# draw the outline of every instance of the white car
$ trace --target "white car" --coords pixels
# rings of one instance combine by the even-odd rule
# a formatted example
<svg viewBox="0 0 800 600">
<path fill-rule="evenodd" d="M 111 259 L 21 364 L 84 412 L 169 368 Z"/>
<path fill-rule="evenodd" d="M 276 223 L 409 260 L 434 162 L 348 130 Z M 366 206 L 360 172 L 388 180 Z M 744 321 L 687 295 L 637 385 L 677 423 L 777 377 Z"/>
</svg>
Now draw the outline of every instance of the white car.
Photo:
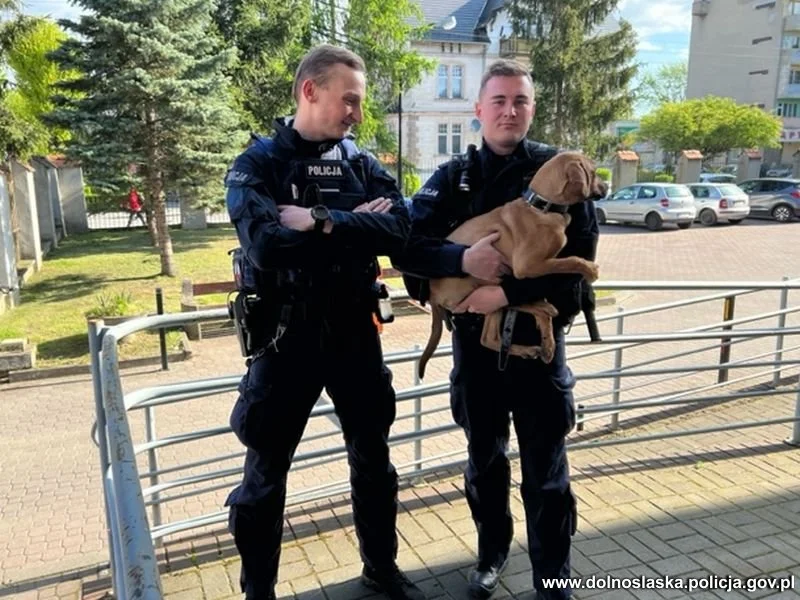
<svg viewBox="0 0 800 600">
<path fill-rule="evenodd" d="M 623 224 L 634 223 L 643 223 L 652 231 L 658 230 L 668 223 L 677 225 L 681 229 L 688 229 L 696 218 L 695 201 L 689 188 L 684 184 L 655 183 L 639 183 L 624 187 L 596 203 L 597 219 L 600 224 L 604 224 L 608 221 L 616 221 Z"/>
<path fill-rule="evenodd" d="M 705 226 L 711 226 L 721 220 L 733 224 L 738 224 L 750 214 L 750 200 L 748 194 L 736 185 L 727 183 L 699 183 L 688 185 L 695 200 L 698 220 Z"/>
</svg>

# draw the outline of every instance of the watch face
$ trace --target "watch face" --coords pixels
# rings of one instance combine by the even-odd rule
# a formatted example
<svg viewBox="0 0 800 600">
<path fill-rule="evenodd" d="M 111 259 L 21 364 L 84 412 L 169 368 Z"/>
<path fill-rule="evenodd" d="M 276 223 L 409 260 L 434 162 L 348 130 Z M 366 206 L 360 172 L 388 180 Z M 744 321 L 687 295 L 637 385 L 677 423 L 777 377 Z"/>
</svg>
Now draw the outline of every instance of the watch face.
<svg viewBox="0 0 800 600">
<path fill-rule="evenodd" d="M 312 208 L 312 217 L 316 220 L 327 220 L 329 216 L 329 211 L 327 207 L 323 205 L 317 205 Z"/>
</svg>

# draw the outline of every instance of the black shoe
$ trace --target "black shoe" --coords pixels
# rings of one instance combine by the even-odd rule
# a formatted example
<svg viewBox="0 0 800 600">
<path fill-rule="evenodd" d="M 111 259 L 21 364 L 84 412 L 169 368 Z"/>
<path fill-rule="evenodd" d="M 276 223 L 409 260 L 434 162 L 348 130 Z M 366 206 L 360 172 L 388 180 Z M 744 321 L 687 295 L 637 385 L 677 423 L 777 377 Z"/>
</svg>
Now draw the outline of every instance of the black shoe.
<svg viewBox="0 0 800 600">
<path fill-rule="evenodd" d="M 472 598 L 483 600 L 488 599 L 496 590 L 499 584 L 500 575 L 507 566 L 507 558 L 504 557 L 499 561 L 487 568 L 480 565 L 470 573 L 468 589 Z"/>
<path fill-rule="evenodd" d="M 385 571 L 381 570 L 375 570 L 365 566 L 362 572 L 361 581 L 367 587 L 376 591 L 382 592 L 392 600 L 426 600 L 425 596 L 420 589 L 409 580 L 395 564 L 391 568 Z"/>
</svg>

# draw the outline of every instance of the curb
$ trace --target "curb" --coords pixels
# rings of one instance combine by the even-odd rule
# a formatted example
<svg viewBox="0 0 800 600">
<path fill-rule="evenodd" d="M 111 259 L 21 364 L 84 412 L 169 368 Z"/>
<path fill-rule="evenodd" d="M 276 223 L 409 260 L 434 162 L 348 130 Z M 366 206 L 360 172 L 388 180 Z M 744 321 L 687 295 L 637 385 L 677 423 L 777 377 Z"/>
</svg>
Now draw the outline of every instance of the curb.
<svg viewBox="0 0 800 600">
<path fill-rule="evenodd" d="M 61 367 L 41 368 L 8 371 L 8 383 L 12 383 L 75 375 L 91 375 L 91 365 L 72 365 Z M 160 364 L 162 356 L 158 355 L 120 361 L 119 365 L 121 369 L 132 368 Z M 185 332 L 181 332 L 181 341 L 182 351 L 167 354 L 168 362 L 181 362 L 191 359 L 192 351 Z"/>
</svg>

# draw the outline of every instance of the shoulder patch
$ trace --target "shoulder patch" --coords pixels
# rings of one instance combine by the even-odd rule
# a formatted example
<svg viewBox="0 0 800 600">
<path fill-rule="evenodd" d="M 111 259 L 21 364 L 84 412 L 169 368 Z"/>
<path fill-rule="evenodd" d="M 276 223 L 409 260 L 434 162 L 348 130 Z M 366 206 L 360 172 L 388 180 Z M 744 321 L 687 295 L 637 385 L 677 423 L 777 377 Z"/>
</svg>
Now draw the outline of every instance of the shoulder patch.
<svg viewBox="0 0 800 600">
<path fill-rule="evenodd" d="M 437 197 L 439 193 L 438 189 L 428 187 L 420 188 L 416 194 L 417 195 L 433 197 Z"/>
</svg>

